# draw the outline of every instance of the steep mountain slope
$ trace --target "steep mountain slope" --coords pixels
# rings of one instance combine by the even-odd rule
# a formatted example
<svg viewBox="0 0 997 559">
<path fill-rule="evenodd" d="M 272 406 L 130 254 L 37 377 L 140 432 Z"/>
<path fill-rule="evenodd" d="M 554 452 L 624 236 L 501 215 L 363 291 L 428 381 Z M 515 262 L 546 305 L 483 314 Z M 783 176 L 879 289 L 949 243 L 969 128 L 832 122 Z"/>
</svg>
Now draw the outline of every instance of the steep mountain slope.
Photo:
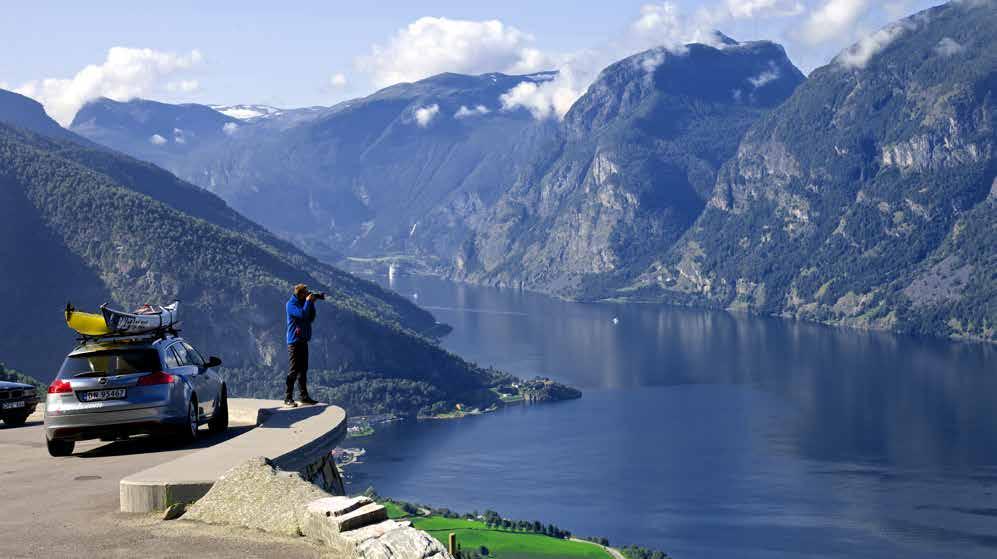
<svg viewBox="0 0 997 559">
<path fill-rule="evenodd" d="M 312 352 L 319 394 L 334 395 L 354 412 L 375 410 L 413 413 L 438 401 L 491 401 L 482 390 L 503 375 L 468 364 L 420 335 L 438 327 L 431 315 L 395 294 L 314 260 L 237 214 L 212 195 L 184 183 L 160 169 L 106 151 L 92 149 L 0 124 L 0 270 L 0 290 L 4 295 L 5 311 L 0 318 L 0 351 L 10 364 L 41 380 L 50 380 L 73 339 L 60 318 L 65 299 L 93 308 L 106 300 L 126 308 L 177 297 L 184 302 L 185 334 L 210 352 L 222 355 L 235 389 L 268 395 L 276 391 L 283 373 L 283 305 L 292 284 L 301 280 L 330 292 L 330 303 L 322 306 Z"/>
<path fill-rule="evenodd" d="M 635 55 L 609 66 L 566 116 L 558 138 L 547 147 L 482 222 L 454 260 L 452 274 L 464 280 L 534 288 L 574 297 L 597 296 L 644 271 L 653 259 L 664 254 L 700 214 L 711 194 L 718 167 L 734 153 L 740 137 L 752 123 L 788 97 L 804 77 L 790 62 L 781 46 L 768 42 L 738 43 L 723 36 L 719 48 L 694 43 L 678 54 L 660 48 Z"/>
<path fill-rule="evenodd" d="M 120 104 L 103 101 L 83 107 L 71 128 L 99 142 L 166 167 L 186 179 L 219 194 L 237 210 L 328 260 L 344 254 L 365 256 L 401 252 L 412 254 L 449 254 L 466 234 L 468 222 L 498 197 L 553 128 L 551 123 L 538 123 L 525 110 L 501 111 L 500 96 L 518 83 L 550 80 L 549 73 L 527 76 L 442 74 L 414 83 L 398 84 L 361 99 L 345 102 L 331 108 L 283 111 L 233 123 L 213 122 L 209 128 L 224 136 L 199 145 L 167 143 L 157 147 L 146 140 L 153 131 L 131 117 L 153 104 L 143 101 Z M 129 135 L 115 135 L 119 123 L 128 121 Z M 192 112 L 193 106 L 180 106 L 176 110 Z"/>
<path fill-rule="evenodd" d="M 71 124 L 72 131 L 102 145 L 121 151 L 138 158 L 165 166 L 227 140 L 230 134 L 236 130 L 240 121 L 203 105 L 193 104 L 174 105 L 141 99 L 125 102 L 102 98 L 82 106 Z"/>
<path fill-rule="evenodd" d="M 991 0 L 953 2 L 921 13 L 888 27 L 840 54 L 830 65 L 816 70 L 788 101 L 752 128 L 721 172 L 707 209 L 674 253 L 651 268 L 636 286 L 640 296 L 744 309 L 842 324 L 997 340 L 997 194 L 994 117 L 997 55 L 992 43 L 997 35 L 997 4 Z"/>
</svg>

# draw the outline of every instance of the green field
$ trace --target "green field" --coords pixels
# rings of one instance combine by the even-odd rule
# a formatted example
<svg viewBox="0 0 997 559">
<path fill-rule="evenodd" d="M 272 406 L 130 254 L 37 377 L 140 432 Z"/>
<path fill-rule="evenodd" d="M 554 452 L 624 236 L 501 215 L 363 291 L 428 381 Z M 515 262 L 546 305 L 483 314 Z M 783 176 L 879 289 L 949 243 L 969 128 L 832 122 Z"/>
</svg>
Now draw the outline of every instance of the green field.
<svg viewBox="0 0 997 559">
<path fill-rule="evenodd" d="M 427 532 L 447 546 L 449 533 L 456 533 L 458 544 L 465 550 L 477 550 L 483 545 L 490 551 L 489 557 L 499 559 L 526 559 L 560 557 L 575 558 L 611 559 L 610 555 L 599 546 L 583 542 L 569 541 L 534 533 L 516 532 L 486 527 L 483 522 L 432 516 L 430 517 L 415 517 L 411 519 L 414 527 Z"/>
<path fill-rule="evenodd" d="M 381 503 L 385 508 L 390 519 L 399 519 L 404 518 L 408 516 L 406 512 L 402 510 L 399 505 L 391 501 L 386 501 Z"/>
</svg>

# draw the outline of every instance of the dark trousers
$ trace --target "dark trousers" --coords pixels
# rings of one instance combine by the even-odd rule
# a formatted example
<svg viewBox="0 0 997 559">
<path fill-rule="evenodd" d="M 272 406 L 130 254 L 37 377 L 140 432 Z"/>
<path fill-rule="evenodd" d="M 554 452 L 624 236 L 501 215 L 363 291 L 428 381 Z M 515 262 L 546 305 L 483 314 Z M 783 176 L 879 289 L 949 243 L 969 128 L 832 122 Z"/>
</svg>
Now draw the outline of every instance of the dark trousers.
<svg viewBox="0 0 997 559">
<path fill-rule="evenodd" d="M 305 399 L 309 397 L 307 387 L 307 375 L 309 355 L 308 342 L 298 342 L 288 346 L 289 358 L 289 373 L 286 379 L 286 386 L 285 399 L 289 400 L 293 399 L 293 388 L 296 380 L 298 384 L 301 399 Z"/>
</svg>

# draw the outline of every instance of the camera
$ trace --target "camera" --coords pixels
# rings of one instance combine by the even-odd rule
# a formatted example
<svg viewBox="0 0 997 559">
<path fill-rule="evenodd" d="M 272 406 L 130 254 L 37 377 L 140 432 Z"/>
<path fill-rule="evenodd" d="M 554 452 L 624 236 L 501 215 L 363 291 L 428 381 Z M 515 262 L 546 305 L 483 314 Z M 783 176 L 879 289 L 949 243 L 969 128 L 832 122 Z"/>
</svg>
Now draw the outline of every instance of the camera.
<svg viewBox="0 0 997 559">
<path fill-rule="evenodd" d="M 316 293 L 312 293 L 312 294 L 316 300 L 325 300 L 326 298 L 326 293 L 322 292 L 314 292 Z"/>
</svg>

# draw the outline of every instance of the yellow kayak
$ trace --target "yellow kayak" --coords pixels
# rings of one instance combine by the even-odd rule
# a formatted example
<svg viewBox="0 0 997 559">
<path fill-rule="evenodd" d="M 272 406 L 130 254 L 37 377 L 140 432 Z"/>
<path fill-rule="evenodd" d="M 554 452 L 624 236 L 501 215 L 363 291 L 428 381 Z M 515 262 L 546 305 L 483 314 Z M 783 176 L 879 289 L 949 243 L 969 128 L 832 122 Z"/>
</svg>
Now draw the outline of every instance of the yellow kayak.
<svg viewBox="0 0 997 559">
<path fill-rule="evenodd" d="M 108 326 L 103 315 L 83 312 L 77 310 L 68 304 L 65 312 L 66 322 L 69 327 L 80 334 L 88 336 L 98 336 L 108 334 L 112 332 Z"/>
</svg>

